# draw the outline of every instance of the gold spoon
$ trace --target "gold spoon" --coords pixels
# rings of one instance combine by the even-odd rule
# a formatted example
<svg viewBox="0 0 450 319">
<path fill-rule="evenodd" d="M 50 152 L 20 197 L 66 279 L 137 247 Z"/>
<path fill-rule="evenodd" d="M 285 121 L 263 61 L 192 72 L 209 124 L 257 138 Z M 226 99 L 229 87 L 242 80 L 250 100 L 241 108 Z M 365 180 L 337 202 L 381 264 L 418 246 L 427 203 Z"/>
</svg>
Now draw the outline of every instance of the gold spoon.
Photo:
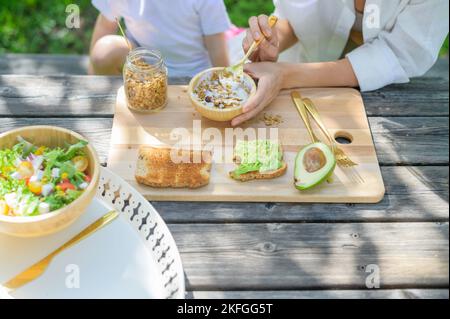
<svg viewBox="0 0 450 319">
<path fill-rule="evenodd" d="M 235 65 L 224 68 L 223 72 L 220 73 L 219 78 L 222 84 L 226 83 L 227 79 L 229 79 L 229 75 L 237 75 L 239 76 L 243 74 L 243 71 L 244 65 L 249 58 L 254 52 L 265 38 L 263 37 L 262 37 L 258 40 L 254 41 L 244 57 L 236 64 Z M 268 20 L 269 27 L 274 27 L 278 21 L 278 17 L 271 15 Z M 235 78 L 234 76 L 231 78 Z M 224 83 L 222 83 L 223 80 Z"/>
<path fill-rule="evenodd" d="M 130 51 L 132 50 L 132 46 L 123 29 L 119 19 L 117 18 L 116 17 L 116 22 L 119 28 L 121 33 L 125 40 Z"/>
</svg>

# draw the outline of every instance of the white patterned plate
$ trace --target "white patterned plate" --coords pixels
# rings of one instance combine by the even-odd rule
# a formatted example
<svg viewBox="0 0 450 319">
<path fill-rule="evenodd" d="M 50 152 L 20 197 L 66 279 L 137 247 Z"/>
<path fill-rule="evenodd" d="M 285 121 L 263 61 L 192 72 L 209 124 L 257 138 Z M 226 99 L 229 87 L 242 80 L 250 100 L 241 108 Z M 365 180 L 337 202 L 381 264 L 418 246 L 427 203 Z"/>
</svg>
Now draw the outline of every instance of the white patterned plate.
<svg viewBox="0 0 450 319">
<path fill-rule="evenodd" d="M 101 216 L 113 209 L 121 213 L 119 218 L 81 242 L 65 251 L 56 257 L 42 276 L 12 293 L 12 298 L 184 298 L 185 291 L 183 270 L 178 250 L 171 234 L 166 225 L 152 205 L 127 183 L 107 169 L 102 168 L 99 186 L 96 197 L 84 215 L 72 225 L 61 232 L 45 237 L 28 239 L 16 238 L 0 234 L 0 283 L 5 282 L 51 252 Z"/>
</svg>

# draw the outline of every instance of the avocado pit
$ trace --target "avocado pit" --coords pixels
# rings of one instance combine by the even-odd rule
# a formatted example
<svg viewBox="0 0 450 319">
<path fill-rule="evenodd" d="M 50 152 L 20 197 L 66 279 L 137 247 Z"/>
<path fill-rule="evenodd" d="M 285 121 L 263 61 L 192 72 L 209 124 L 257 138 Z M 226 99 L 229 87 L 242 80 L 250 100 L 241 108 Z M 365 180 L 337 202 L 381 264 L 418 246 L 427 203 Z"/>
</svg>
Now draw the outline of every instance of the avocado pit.
<svg viewBox="0 0 450 319">
<path fill-rule="evenodd" d="M 325 144 L 318 142 L 305 146 L 297 155 L 295 162 L 294 176 L 295 186 L 300 190 L 306 190 L 314 187 L 320 184 L 329 178 L 333 173 L 336 163 L 334 154 L 330 147 Z"/>
<path fill-rule="evenodd" d="M 319 170 L 325 166 L 327 161 L 327 160 L 324 153 L 319 148 L 315 147 L 308 149 L 305 154 L 303 160 L 303 164 L 305 168 L 305 170 L 309 173 L 313 173 Z"/>
</svg>

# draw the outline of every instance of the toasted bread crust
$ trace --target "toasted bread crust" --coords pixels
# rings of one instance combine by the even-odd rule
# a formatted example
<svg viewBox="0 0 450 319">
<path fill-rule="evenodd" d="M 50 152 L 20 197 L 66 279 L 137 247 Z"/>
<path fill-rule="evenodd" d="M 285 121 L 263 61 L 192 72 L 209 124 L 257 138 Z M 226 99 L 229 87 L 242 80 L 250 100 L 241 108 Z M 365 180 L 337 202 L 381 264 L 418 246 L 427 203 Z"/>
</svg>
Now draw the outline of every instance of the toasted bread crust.
<svg viewBox="0 0 450 319">
<path fill-rule="evenodd" d="M 245 182 L 252 180 L 271 179 L 279 177 L 285 174 L 287 170 L 287 164 L 283 161 L 282 166 L 282 167 L 275 171 L 267 173 L 253 172 L 246 173 L 239 176 L 235 176 L 232 171 L 229 173 L 230 177 L 238 181 Z"/>
<path fill-rule="evenodd" d="M 157 188 L 198 188 L 207 185 L 210 179 L 211 161 L 212 153 L 205 151 L 195 151 L 191 150 L 186 152 L 189 159 L 188 163 L 176 163 L 172 161 L 171 152 L 172 148 L 160 148 L 144 145 L 139 148 L 137 166 L 135 178 L 138 183 Z"/>
</svg>

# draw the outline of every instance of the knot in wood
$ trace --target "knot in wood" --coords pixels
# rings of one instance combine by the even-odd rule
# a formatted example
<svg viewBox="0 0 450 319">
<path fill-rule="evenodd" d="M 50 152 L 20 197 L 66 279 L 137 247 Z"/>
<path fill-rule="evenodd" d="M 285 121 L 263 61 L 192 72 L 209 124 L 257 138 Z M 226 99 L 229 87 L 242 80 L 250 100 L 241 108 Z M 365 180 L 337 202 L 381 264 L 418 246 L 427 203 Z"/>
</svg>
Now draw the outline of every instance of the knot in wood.
<svg viewBox="0 0 450 319">
<path fill-rule="evenodd" d="M 270 242 L 265 242 L 260 245 L 260 250 L 263 252 L 267 253 L 271 253 L 276 251 L 276 245 Z"/>
</svg>

